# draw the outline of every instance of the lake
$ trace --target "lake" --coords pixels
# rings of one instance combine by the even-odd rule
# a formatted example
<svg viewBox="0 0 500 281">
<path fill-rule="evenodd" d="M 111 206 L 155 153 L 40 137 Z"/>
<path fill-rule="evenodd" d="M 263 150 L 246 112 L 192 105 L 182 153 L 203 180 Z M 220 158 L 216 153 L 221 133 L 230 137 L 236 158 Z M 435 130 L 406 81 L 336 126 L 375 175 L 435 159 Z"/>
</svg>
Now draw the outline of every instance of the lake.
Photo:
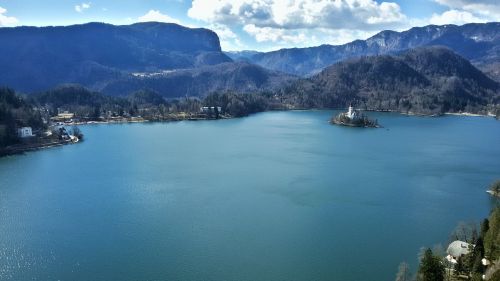
<svg viewBox="0 0 500 281">
<path fill-rule="evenodd" d="M 327 122 L 335 111 L 292 111 L 262 113 L 239 119 L 191 122 L 81 126 L 87 140 L 79 144 L 48 149 L 0 159 L 0 280 L 217 280 L 308 281 L 313 280 L 366 281 L 393 280 L 400 262 L 405 261 L 416 271 L 418 253 L 421 247 L 441 244 L 446 248 L 451 232 L 459 221 L 478 222 L 488 215 L 491 205 L 486 189 L 493 180 L 500 178 L 500 122 L 491 118 L 450 116 L 438 118 L 408 116 L 386 113 L 368 113 L 385 128 L 366 129 L 331 126 Z"/>
</svg>

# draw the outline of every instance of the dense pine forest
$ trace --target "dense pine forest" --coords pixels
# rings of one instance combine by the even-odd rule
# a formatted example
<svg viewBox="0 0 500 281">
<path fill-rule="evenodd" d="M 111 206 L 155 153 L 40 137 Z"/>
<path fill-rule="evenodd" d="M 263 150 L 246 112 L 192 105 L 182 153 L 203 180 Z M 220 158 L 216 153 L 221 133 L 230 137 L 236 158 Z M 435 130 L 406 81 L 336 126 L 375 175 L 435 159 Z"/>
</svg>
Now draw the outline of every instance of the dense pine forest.
<svg viewBox="0 0 500 281">
<path fill-rule="evenodd" d="M 47 128 L 43 121 L 41 113 L 34 108 L 33 104 L 16 94 L 12 89 L 4 88 L 0 88 L 0 147 L 18 143 L 19 139 L 17 135 L 17 129 L 21 127 L 27 126 L 31 127 L 35 130 L 41 130 Z"/>
</svg>

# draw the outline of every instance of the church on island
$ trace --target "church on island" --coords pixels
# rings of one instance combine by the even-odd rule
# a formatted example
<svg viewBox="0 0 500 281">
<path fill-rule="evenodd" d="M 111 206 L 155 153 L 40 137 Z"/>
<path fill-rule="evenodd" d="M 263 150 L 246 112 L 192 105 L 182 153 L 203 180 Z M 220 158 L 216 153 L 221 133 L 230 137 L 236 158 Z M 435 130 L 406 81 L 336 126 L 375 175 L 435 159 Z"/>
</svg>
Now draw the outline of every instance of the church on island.
<svg viewBox="0 0 500 281">
<path fill-rule="evenodd" d="M 332 118 L 330 122 L 333 124 L 338 125 L 353 127 L 362 127 L 369 128 L 367 127 L 375 128 L 379 127 L 377 120 L 372 120 L 363 114 L 353 108 L 352 104 L 350 104 L 347 112 L 343 112 Z"/>
<path fill-rule="evenodd" d="M 349 105 L 348 111 L 349 112 L 345 113 L 347 118 L 352 119 L 350 120 L 358 119 L 360 115 L 358 112 L 353 109 L 352 105 Z"/>
</svg>

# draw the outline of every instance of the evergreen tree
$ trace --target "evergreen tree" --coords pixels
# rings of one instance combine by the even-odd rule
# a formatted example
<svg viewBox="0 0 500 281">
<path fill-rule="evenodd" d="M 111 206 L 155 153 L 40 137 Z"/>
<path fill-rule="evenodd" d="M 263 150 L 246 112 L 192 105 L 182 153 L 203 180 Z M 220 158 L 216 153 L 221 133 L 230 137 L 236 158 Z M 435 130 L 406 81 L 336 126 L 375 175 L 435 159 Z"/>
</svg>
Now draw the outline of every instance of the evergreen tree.
<svg viewBox="0 0 500 281">
<path fill-rule="evenodd" d="M 215 118 L 218 119 L 219 119 L 219 111 L 217 106 L 214 106 Z"/>
<path fill-rule="evenodd" d="M 428 248 L 425 252 L 423 257 L 420 263 L 419 274 L 419 281 L 443 281 L 444 279 L 445 268 L 440 259 L 440 258 L 434 255 L 431 249 Z"/>
<path fill-rule="evenodd" d="M 486 219 L 484 219 L 481 225 L 481 237 L 483 237 L 484 238 L 489 228 L 489 221 L 487 217 Z"/>
<path fill-rule="evenodd" d="M 98 120 L 99 119 L 101 114 L 101 110 L 100 106 L 96 106 L 94 109 L 94 111 L 92 117 L 94 120 Z"/>
<path fill-rule="evenodd" d="M 495 181 L 492 185 L 491 184 L 490 190 L 494 192 L 493 193 L 497 195 L 500 194 L 500 180 Z"/>
<path fill-rule="evenodd" d="M 469 280 L 474 281 L 481 281 L 483 280 L 482 275 L 483 274 L 474 273 L 471 277 L 471 279 Z"/>
<path fill-rule="evenodd" d="M 476 255 L 474 260 L 472 268 L 472 272 L 475 273 L 483 274 L 485 269 L 483 264 L 482 263 L 482 256 L 478 255 Z"/>
<path fill-rule="evenodd" d="M 459 257 L 457 260 L 457 264 L 455 266 L 455 274 L 458 275 L 464 272 L 465 271 L 465 267 L 464 262 L 462 257 Z"/>
</svg>

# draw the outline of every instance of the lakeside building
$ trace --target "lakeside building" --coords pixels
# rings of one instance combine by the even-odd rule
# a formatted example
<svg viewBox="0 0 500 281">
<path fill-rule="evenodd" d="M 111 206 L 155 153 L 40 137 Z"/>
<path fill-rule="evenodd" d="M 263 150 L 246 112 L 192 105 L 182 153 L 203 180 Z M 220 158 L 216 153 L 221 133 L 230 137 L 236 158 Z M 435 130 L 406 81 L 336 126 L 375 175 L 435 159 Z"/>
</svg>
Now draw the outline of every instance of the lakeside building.
<svg viewBox="0 0 500 281">
<path fill-rule="evenodd" d="M 217 112 L 221 113 L 221 107 L 217 107 L 213 106 L 209 107 L 207 106 L 203 106 L 205 107 L 201 107 L 200 110 L 201 113 L 215 113 L 217 109 Z"/>
<path fill-rule="evenodd" d="M 57 116 L 51 117 L 50 119 L 54 122 L 61 122 L 72 121 L 72 120 L 74 117 L 74 113 L 71 113 L 67 111 L 59 111 Z"/>
<path fill-rule="evenodd" d="M 472 245 L 466 242 L 458 240 L 456 240 L 449 244 L 448 248 L 447 248 L 446 252 L 448 255 L 446 258 L 449 262 L 453 263 L 457 263 L 458 258 L 466 255 L 470 252 L 470 248 L 474 247 L 474 245 Z"/>
<path fill-rule="evenodd" d="M 23 127 L 18 129 L 18 136 L 21 138 L 26 138 L 35 136 L 32 132 L 32 128 L 30 127 Z"/>
</svg>

